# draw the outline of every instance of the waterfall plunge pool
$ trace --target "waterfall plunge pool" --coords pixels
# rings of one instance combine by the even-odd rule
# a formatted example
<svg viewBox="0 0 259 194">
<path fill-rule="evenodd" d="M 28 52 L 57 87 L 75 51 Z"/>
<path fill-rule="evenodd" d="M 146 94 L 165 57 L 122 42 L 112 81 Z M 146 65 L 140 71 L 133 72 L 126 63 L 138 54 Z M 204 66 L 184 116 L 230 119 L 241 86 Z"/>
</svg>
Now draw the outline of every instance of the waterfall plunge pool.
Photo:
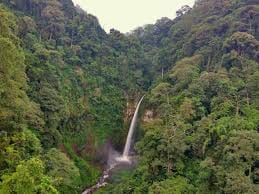
<svg viewBox="0 0 259 194">
<path fill-rule="evenodd" d="M 111 172 L 113 169 L 118 168 L 118 169 L 125 165 L 129 167 L 134 164 L 134 157 L 130 157 L 130 150 L 132 146 L 132 141 L 133 135 L 135 130 L 138 117 L 138 115 L 139 109 L 143 99 L 144 99 L 144 95 L 139 101 L 135 110 L 134 115 L 132 119 L 127 137 L 126 144 L 125 142 L 124 150 L 122 155 L 119 155 L 115 150 L 111 150 L 111 152 L 109 155 L 108 163 L 108 167 L 103 171 L 102 175 L 96 185 L 93 186 L 85 190 L 82 194 L 90 194 L 107 185 L 108 184 L 107 180 L 109 179 Z"/>
</svg>

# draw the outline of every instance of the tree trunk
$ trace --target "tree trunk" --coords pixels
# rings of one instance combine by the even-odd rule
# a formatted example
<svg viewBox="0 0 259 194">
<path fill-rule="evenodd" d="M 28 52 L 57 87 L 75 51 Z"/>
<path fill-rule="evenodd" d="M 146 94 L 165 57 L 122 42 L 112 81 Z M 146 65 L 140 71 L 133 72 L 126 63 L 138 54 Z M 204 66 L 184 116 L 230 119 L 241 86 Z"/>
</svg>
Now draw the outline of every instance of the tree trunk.
<svg viewBox="0 0 259 194">
<path fill-rule="evenodd" d="M 236 116 L 239 116 L 239 111 L 240 107 L 239 109 L 239 103 L 238 96 L 236 96 Z"/>
<path fill-rule="evenodd" d="M 210 72 L 210 66 L 211 60 L 211 56 L 209 56 L 208 61 L 207 68 L 207 72 Z"/>
<path fill-rule="evenodd" d="M 51 30 L 51 32 L 49 37 L 49 41 L 53 40 L 52 39 L 53 34 Z"/>
<path fill-rule="evenodd" d="M 162 68 L 162 80 L 164 77 L 164 68 Z"/>
</svg>

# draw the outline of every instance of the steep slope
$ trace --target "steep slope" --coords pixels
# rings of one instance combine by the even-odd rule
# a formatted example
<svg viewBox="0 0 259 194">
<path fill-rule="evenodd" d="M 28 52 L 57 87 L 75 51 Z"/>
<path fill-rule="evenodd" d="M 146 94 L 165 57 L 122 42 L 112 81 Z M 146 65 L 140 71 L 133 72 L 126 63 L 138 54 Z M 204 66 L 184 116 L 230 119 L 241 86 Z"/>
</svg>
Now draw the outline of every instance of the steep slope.
<svg viewBox="0 0 259 194">
<path fill-rule="evenodd" d="M 156 24 L 143 27 L 125 35 L 114 29 L 107 35 L 100 26 L 97 18 L 74 6 L 71 0 L 0 0 L 0 178 L 0 193 L 79 193 L 86 187 L 96 182 L 105 159 L 105 146 L 111 143 L 118 149 L 122 148 L 126 135 L 125 125 L 123 116 L 127 107 L 127 102 L 139 97 L 146 90 L 144 117 L 150 118 L 142 121 L 136 149 L 139 156 L 139 165 L 135 170 L 116 176 L 113 183 L 98 193 L 256 193 L 258 189 L 258 141 L 259 113 L 258 109 L 259 27 L 259 6 L 257 0 L 198 0 L 192 9 L 187 7 L 179 10 L 177 19 L 161 18 Z"/>
<path fill-rule="evenodd" d="M 126 137 L 124 126 L 124 113 L 128 100 L 142 92 L 149 84 L 145 58 L 139 42 L 136 38 L 129 38 L 114 29 L 108 36 L 99 25 L 97 18 L 74 6 L 71 0 L 19 0 L 9 1 L 1 0 L 0 14 L 1 60 L 1 86 L 0 91 L 1 103 L 0 107 L 1 113 L 1 147 L 0 172 L 2 182 L 0 191 L 6 193 L 13 191 L 19 193 L 28 193 L 37 192 L 39 188 L 44 182 L 46 176 L 50 185 L 61 193 L 76 193 L 82 191 L 85 187 L 93 184 L 100 173 L 99 167 L 105 159 L 102 148 L 110 140 L 116 147 L 120 148 Z M 15 175 L 23 172 L 18 169 L 19 165 L 27 166 L 29 162 L 35 162 L 37 167 L 44 173 L 35 185 L 24 191 L 18 186 L 23 179 L 22 177 L 13 180 Z M 36 181 L 36 175 L 27 181 Z M 33 174 L 32 169 L 27 169 L 28 173 Z M 16 187 L 11 185 L 11 180 L 15 182 Z"/>
<path fill-rule="evenodd" d="M 144 134 L 136 146 L 140 162 L 139 167 L 133 172 L 126 172 L 114 178 L 114 183 L 98 193 L 158 193 L 162 194 L 175 193 L 257 193 L 259 189 L 258 178 L 258 159 L 259 119 L 258 102 L 259 38 L 258 34 L 259 12 L 259 1 L 207 0 L 199 0 L 191 10 L 172 21 L 166 18 L 159 20 L 156 24 L 137 29 L 131 36 L 138 37 L 144 47 L 146 55 L 153 59 L 151 66 L 156 75 L 160 77 L 152 86 L 146 98 L 146 105 L 141 128 Z M 167 73 L 162 76 L 162 70 Z"/>
</svg>

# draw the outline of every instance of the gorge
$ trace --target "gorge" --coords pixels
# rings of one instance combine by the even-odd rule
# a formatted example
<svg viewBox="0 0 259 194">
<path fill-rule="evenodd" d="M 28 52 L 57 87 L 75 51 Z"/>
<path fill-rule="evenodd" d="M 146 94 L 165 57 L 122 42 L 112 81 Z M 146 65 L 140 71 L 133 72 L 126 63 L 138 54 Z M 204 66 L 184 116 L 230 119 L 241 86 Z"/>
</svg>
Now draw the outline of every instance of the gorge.
<svg viewBox="0 0 259 194">
<path fill-rule="evenodd" d="M 126 34 L 112 28 L 107 34 L 100 25 L 97 17 L 74 5 L 72 0 L 0 0 L 0 194 L 80 194 L 87 188 L 93 189 L 95 194 L 176 194 L 180 193 L 201 194 L 227 194 L 231 193 L 248 194 L 257 193 L 259 189 L 259 144 L 259 102 L 259 5 L 258 0 L 196 0 L 193 7 L 184 6 L 177 11 L 175 19 L 159 18 L 155 24 L 150 24 L 137 28 Z M 124 164 L 130 166 L 133 146 L 132 138 L 135 133 L 134 146 L 134 157 L 137 161 L 132 168 L 123 168 Z M 139 116 L 143 105 L 144 116 L 139 118 L 138 130 L 134 131 Z M 116 151 L 125 149 L 121 155 Z M 132 122 L 128 131 L 128 126 L 132 117 Z M 148 3 L 142 10 L 148 9 Z M 93 192 L 86 189 L 85 193 Z"/>
</svg>

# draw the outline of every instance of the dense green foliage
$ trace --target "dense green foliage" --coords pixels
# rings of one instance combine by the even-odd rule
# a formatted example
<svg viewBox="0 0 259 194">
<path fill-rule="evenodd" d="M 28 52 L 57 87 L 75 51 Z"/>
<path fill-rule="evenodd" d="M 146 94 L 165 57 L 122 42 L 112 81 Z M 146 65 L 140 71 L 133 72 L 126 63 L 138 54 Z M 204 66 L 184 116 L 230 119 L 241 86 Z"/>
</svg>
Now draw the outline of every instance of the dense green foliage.
<svg viewBox="0 0 259 194">
<path fill-rule="evenodd" d="M 195 7 L 172 21 L 166 18 L 161 19 L 154 25 L 149 25 L 138 29 L 130 35 L 139 38 L 146 52 L 145 54 L 153 58 L 150 68 L 158 75 L 164 71 L 168 72 L 153 84 L 146 98 L 145 108 L 153 111 L 153 117 L 151 121 L 143 122 L 141 127 L 144 135 L 136 146 L 140 164 L 134 172 L 124 175 L 121 181 L 114 180 L 114 184 L 99 192 L 100 193 L 198 193 L 257 193 L 259 189 L 258 179 L 259 129 L 258 93 L 259 47 L 258 25 L 259 21 L 259 5 L 257 1 L 205 0 L 196 1 Z"/>
<path fill-rule="evenodd" d="M 19 191 L 19 180 L 14 177 L 26 172 L 20 172 L 19 165 L 26 166 L 35 156 L 39 161 L 39 166 L 44 176 L 44 184 L 54 187 L 61 193 L 78 193 L 88 186 L 94 184 L 100 174 L 99 165 L 93 165 L 94 161 L 102 162 L 102 156 L 98 153 L 107 140 L 111 139 L 115 146 L 121 147 L 125 135 L 123 118 L 127 100 L 149 86 L 150 80 L 144 77 L 145 65 L 145 57 L 139 42 L 136 38 L 129 38 L 115 30 L 108 35 L 103 30 L 95 17 L 74 6 L 71 0 L 60 1 L 56 0 L 19 0 L 9 1 L 1 0 L 0 9 L 0 121 L 1 136 L 0 175 L 5 193 L 23 193 L 44 192 L 36 190 L 39 188 L 31 188 L 27 191 Z M 12 189 L 9 183 L 14 184 Z M 39 186 L 43 182 L 39 181 Z"/>
<path fill-rule="evenodd" d="M 139 158 L 139 165 L 135 170 L 115 175 L 110 185 L 97 193 L 148 193 L 152 194 L 183 193 L 225 193 L 256 193 L 259 189 L 259 107 L 258 103 L 259 87 L 259 5 L 257 0 L 197 0 L 193 8 L 184 5 L 177 13 L 177 19 L 162 18 L 155 24 L 139 28 L 126 35 L 112 29 L 108 35 L 100 26 L 97 18 L 74 6 L 71 0 L 0 0 L 0 193 L 70 193 L 79 193 L 88 186 L 93 185 L 100 175 L 99 165 L 103 164 L 104 156 L 102 148 L 108 140 L 117 148 L 122 148 L 126 136 L 125 131 L 124 114 L 128 101 L 139 97 L 146 90 L 145 108 L 154 114 L 150 120 L 141 123 L 141 133 L 136 148 Z"/>
</svg>

